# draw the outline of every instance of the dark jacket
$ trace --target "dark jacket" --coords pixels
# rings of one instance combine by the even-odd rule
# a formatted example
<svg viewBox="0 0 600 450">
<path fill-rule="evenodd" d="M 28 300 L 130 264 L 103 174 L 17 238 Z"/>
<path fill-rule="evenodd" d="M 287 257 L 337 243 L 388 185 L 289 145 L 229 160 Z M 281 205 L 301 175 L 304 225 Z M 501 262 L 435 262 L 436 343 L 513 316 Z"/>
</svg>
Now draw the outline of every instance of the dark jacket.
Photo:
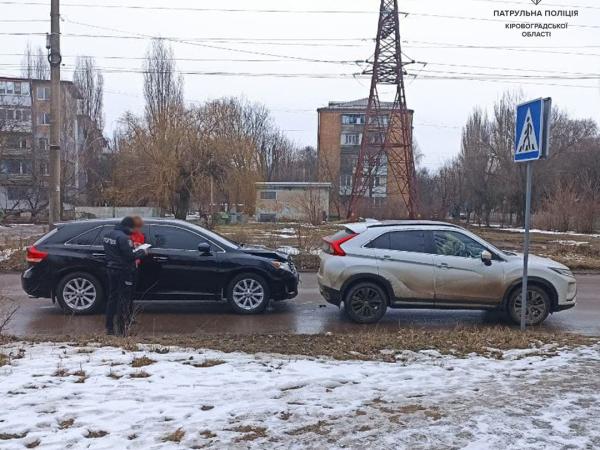
<svg viewBox="0 0 600 450">
<path fill-rule="evenodd" d="M 108 269 L 134 271 L 136 268 L 136 259 L 143 255 L 144 251 L 136 251 L 130 236 L 132 231 L 121 225 L 117 225 L 114 230 L 109 233 L 103 240 L 103 244 L 106 257 L 106 264 Z"/>
</svg>

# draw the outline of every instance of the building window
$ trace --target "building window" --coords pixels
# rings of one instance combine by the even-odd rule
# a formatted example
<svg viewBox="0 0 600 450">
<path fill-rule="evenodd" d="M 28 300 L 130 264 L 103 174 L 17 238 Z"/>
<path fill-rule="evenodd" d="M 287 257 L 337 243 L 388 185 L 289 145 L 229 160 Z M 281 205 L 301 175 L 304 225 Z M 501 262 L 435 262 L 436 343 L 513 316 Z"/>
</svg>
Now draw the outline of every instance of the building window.
<svg viewBox="0 0 600 450">
<path fill-rule="evenodd" d="M 342 115 L 342 124 L 345 125 L 361 125 L 365 123 L 365 115 L 361 114 L 350 114 L 346 115 Z"/>
<path fill-rule="evenodd" d="M 16 117 L 16 111 L 13 109 L 1 109 L 0 107 L 0 120 L 3 121 L 14 121 Z"/>
<path fill-rule="evenodd" d="M 32 166 L 30 161 L 8 160 L 0 161 L 0 173 L 6 175 L 27 175 L 32 173 Z"/>
<path fill-rule="evenodd" d="M 37 99 L 40 100 L 50 100 L 51 92 L 51 91 L 50 87 L 38 87 L 37 90 Z"/>
<path fill-rule="evenodd" d="M 26 200 L 28 197 L 28 189 L 23 187 L 7 187 L 6 191 L 7 193 L 7 197 L 9 201 L 19 201 Z"/>
<path fill-rule="evenodd" d="M 262 200 L 276 200 L 277 198 L 277 192 L 275 191 L 262 191 L 260 194 L 261 201 Z"/>
<path fill-rule="evenodd" d="M 38 119 L 39 125 L 50 125 L 50 114 L 48 113 L 40 113 Z"/>
<path fill-rule="evenodd" d="M 39 171 L 41 175 L 48 176 L 49 174 L 49 170 L 48 163 L 46 162 L 41 162 Z"/>
<path fill-rule="evenodd" d="M 344 132 L 341 136 L 341 144 L 344 145 L 361 145 L 362 141 L 362 133 L 355 133 L 349 134 Z"/>
<path fill-rule="evenodd" d="M 14 94 L 15 92 L 15 83 L 6 81 L 4 82 L 0 82 L 0 94 Z"/>
<path fill-rule="evenodd" d="M 15 120 L 21 122 L 30 122 L 31 120 L 31 113 L 29 110 L 23 109 L 18 109 L 16 110 L 15 111 Z"/>
<path fill-rule="evenodd" d="M 369 144 L 374 145 L 383 145 L 385 142 L 385 137 L 386 137 L 385 133 L 377 132 L 379 133 L 375 133 L 369 134 Z"/>
<path fill-rule="evenodd" d="M 273 223 L 277 221 L 277 217 L 276 214 L 260 214 L 259 217 L 259 222 L 266 223 Z"/>
<path fill-rule="evenodd" d="M 342 187 L 351 187 L 352 185 L 352 183 L 353 175 L 345 174 L 343 175 L 341 175 L 341 179 L 340 182 Z"/>
<path fill-rule="evenodd" d="M 387 184 L 387 177 L 385 176 L 377 176 L 375 177 L 374 178 L 374 187 L 385 187 Z"/>
<path fill-rule="evenodd" d="M 38 146 L 40 150 L 48 150 L 49 144 L 49 142 L 47 138 L 39 138 L 38 141 Z"/>
<path fill-rule="evenodd" d="M 7 147 L 11 149 L 26 149 L 27 147 L 27 139 L 23 137 L 13 136 L 9 136 L 7 139 Z"/>
</svg>

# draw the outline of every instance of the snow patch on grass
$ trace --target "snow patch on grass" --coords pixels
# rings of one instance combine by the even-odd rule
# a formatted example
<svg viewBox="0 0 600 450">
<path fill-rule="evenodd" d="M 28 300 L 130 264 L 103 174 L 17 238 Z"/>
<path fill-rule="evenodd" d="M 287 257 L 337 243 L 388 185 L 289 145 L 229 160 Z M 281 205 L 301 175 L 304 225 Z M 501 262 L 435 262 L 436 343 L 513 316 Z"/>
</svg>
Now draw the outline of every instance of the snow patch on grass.
<svg viewBox="0 0 600 450">
<path fill-rule="evenodd" d="M 273 449 L 306 448 L 472 448 L 520 449 L 525 448 L 597 448 L 600 438 L 600 345 L 561 351 L 548 347 L 549 354 L 530 350 L 507 351 L 500 360 L 475 356 L 459 359 L 432 351 L 395 353 L 395 363 L 371 362 L 343 362 L 324 359 L 292 358 L 270 355 L 229 354 L 213 351 L 170 348 L 168 353 L 151 353 L 153 364 L 143 367 L 149 377 L 130 378 L 140 370 L 130 366 L 133 359 L 149 357 L 148 351 L 131 351 L 110 347 L 98 347 L 90 354 L 70 345 L 14 343 L 0 348 L 6 353 L 25 347 L 25 356 L 0 369 L 0 434 L 10 438 L 0 441 L 1 449 L 20 449 L 37 440 L 43 449 L 86 448 L 96 449 L 183 448 L 195 447 Z M 69 374 L 83 369 L 88 377 L 85 383 L 77 383 L 77 376 L 53 377 L 59 365 Z M 193 364 L 209 360 L 223 362 L 200 369 Z M 117 371 L 123 378 L 116 379 L 108 375 Z"/>
</svg>

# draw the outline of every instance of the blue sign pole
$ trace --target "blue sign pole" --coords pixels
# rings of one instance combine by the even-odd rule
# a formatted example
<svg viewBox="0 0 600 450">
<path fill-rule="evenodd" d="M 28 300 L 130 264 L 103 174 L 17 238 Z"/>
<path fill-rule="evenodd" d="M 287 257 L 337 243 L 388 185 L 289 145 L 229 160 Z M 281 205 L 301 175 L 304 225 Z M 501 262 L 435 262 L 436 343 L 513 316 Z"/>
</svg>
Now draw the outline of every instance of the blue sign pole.
<svg viewBox="0 0 600 450">
<path fill-rule="evenodd" d="M 532 177 L 533 175 L 533 165 L 531 161 L 528 161 L 526 169 L 527 173 L 525 210 L 525 216 L 524 251 L 524 258 L 523 275 L 521 301 L 521 308 L 520 327 L 522 331 L 525 331 L 527 318 L 528 296 L 528 266 L 529 258 L 530 236 L 531 206 Z"/>
<path fill-rule="evenodd" d="M 528 272 L 531 218 L 531 200 L 533 169 L 533 162 L 547 157 L 549 148 L 549 134 L 551 103 L 551 99 L 540 99 L 522 104 L 517 107 L 515 149 L 514 160 L 518 163 L 526 163 L 526 183 L 525 206 L 524 260 L 520 312 L 521 331 L 525 331 L 527 323 L 528 312 Z"/>
</svg>

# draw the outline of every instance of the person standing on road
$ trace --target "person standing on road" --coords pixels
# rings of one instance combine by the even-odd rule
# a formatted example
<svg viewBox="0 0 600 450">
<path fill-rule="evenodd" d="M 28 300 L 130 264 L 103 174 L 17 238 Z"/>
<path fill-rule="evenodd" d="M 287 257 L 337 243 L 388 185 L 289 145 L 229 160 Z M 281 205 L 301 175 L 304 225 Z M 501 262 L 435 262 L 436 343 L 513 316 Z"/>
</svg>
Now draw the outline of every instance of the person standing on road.
<svg viewBox="0 0 600 450">
<path fill-rule="evenodd" d="M 136 260 L 142 257 L 147 253 L 143 250 L 136 250 L 131 237 L 135 224 L 133 217 L 126 217 L 104 239 L 103 243 L 106 256 L 106 260 L 109 290 L 106 312 L 106 331 L 108 335 L 114 335 L 115 331 L 120 335 L 125 336 L 131 323 L 133 295 L 136 272 Z M 117 319 L 115 325 L 115 314 Z"/>
<path fill-rule="evenodd" d="M 133 230 L 131 234 L 131 239 L 136 250 L 141 244 L 142 245 L 146 243 L 146 239 L 143 233 L 144 221 L 141 216 L 133 216 L 134 225 Z M 134 285 L 134 293 L 138 285 L 140 276 L 139 272 L 142 259 L 138 258 L 135 263 L 136 265 L 136 269 Z M 134 318 L 133 301 L 130 302 L 130 317 Z"/>
</svg>

